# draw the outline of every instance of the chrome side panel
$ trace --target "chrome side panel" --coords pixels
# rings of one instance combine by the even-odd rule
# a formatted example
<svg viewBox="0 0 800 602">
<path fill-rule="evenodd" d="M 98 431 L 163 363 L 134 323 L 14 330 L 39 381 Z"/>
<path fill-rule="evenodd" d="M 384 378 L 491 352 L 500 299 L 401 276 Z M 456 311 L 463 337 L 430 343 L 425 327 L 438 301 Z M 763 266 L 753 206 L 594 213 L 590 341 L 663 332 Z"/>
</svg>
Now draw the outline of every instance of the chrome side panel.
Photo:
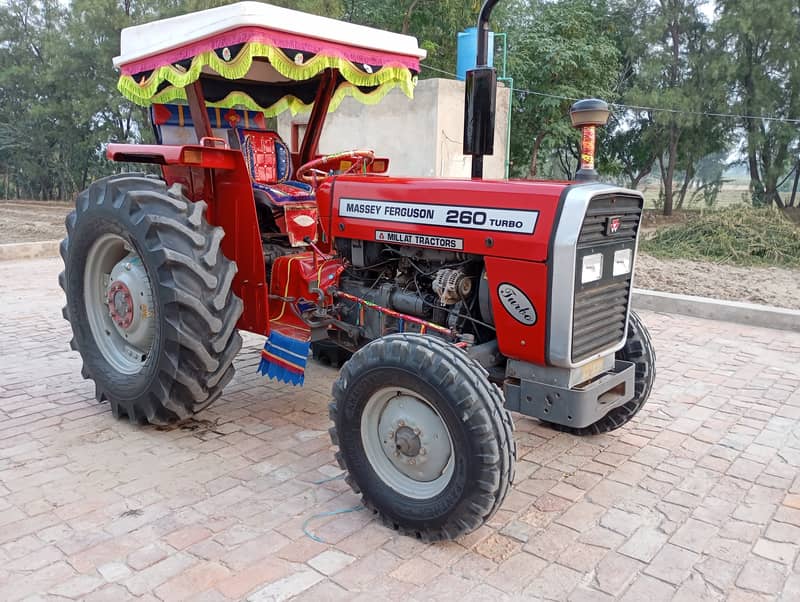
<svg viewBox="0 0 800 602">
<path fill-rule="evenodd" d="M 549 338 L 547 342 L 547 361 L 552 365 L 564 368 L 572 368 L 585 365 L 603 356 L 617 351 L 624 346 L 624 337 L 614 346 L 603 349 L 579 362 L 572 362 L 572 332 L 576 261 L 578 239 L 590 201 L 595 195 L 621 193 L 642 197 L 641 192 L 601 183 L 594 183 L 570 188 L 564 200 L 559 222 L 556 227 L 551 266 L 552 278 L 549 323 Z M 635 274 L 639 237 L 637 235 L 631 274 Z M 627 315 L 629 315 L 631 294 L 629 294 Z M 625 330 L 627 332 L 627 316 Z"/>
</svg>

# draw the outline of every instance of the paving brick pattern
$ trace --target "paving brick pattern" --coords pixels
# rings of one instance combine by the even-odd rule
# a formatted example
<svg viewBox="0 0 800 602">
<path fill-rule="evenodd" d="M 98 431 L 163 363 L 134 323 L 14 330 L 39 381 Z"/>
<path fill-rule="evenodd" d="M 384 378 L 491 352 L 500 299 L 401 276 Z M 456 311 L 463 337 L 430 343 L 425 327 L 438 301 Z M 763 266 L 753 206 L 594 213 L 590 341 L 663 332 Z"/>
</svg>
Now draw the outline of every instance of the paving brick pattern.
<svg viewBox="0 0 800 602">
<path fill-rule="evenodd" d="M 359 500 L 339 478 L 328 440 L 327 402 L 334 370 L 311 363 L 305 389 L 280 386 L 254 375 L 261 340 L 249 336 L 237 362 L 238 376 L 215 406 L 189 425 L 174 429 L 138 428 L 112 418 L 108 405 L 94 402 L 92 386 L 81 379 L 79 356 L 67 350 L 68 326 L 59 316 L 63 297 L 56 284 L 59 260 L 34 260 L 0 265 L 0 600 L 241 600 L 461 600 L 543 599 L 566 600 L 800 600 L 800 335 L 652 313 L 643 314 L 658 350 L 658 378 L 649 404 L 627 428 L 601 437 L 579 438 L 554 432 L 527 418 L 516 417 L 519 459 L 515 485 L 491 523 L 457 543 L 427 545 L 384 529 L 364 510 L 328 516 L 315 515 L 358 506 Z"/>
</svg>

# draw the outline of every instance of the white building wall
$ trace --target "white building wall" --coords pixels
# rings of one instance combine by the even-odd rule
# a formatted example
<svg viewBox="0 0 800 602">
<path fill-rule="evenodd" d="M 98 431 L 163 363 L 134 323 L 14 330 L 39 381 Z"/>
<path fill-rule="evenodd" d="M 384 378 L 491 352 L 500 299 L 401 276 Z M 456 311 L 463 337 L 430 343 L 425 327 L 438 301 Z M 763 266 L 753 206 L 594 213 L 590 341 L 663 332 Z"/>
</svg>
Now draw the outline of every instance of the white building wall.
<svg viewBox="0 0 800 602">
<path fill-rule="evenodd" d="M 376 155 L 390 158 L 390 176 L 414 176 L 469 177 L 471 172 L 471 157 L 462 154 L 464 93 L 464 82 L 444 79 L 419 80 L 413 100 L 409 99 L 398 89 L 393 89 L 377 106 L 364 105 L 349 97 L 344 99 L 337 111 L 328 115 L 320 142 L 320 153 L 327 154 L 356 148 L 373 149 Z M 497 97 L 494 155 L 484 158 L 484 177 L 503 179 L 505 171 L 505 157 L 509 92 L 507 88 L 499 87 Z M 287 112 L 278 117 L 278 132 L 285 141 L 291 141 L 291 123 L 306 123 L 308 115 L 292 115 Z"/>
</svg>

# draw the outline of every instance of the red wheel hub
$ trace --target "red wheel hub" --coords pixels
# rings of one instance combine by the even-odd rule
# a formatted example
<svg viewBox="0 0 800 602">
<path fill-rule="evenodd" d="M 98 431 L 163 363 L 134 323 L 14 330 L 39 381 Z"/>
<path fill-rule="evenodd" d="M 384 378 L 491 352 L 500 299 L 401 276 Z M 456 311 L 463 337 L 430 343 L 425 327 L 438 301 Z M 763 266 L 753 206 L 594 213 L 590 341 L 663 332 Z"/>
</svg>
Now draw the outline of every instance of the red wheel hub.
<svg viewBox="0 0 800 602">
<path fill-rule="evenodd" d="M 115 281 L 109 289 L 107 297 L 107 303 L 111 319 L 120 329 L 128 329 L 131 325 L 133 321 L 134 311 L 134 302 L 129 288 L 122 281 Z"/>
</svg>

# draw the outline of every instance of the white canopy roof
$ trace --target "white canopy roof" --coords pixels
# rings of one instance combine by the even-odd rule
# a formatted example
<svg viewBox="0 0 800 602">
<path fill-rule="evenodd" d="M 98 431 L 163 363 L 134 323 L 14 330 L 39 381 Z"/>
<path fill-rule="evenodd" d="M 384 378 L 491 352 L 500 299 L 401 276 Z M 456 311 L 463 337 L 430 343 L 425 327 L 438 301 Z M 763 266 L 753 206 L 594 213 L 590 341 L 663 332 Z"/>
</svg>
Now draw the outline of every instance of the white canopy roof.
<svg viewBox="0 0 800 602">
<path fill-rule="evenodd" d="M 398 34 L 253 1 L 247 1 L 126 28 L 121 31 L 121 55 L 114 58 L 114 66 L 117 67 L 190 44 L 241 27 L 261 27 L 360 48 L 424 59 L 427 51 L 419 48 L 416 38 L 406 35 Z"/>
</svg>

